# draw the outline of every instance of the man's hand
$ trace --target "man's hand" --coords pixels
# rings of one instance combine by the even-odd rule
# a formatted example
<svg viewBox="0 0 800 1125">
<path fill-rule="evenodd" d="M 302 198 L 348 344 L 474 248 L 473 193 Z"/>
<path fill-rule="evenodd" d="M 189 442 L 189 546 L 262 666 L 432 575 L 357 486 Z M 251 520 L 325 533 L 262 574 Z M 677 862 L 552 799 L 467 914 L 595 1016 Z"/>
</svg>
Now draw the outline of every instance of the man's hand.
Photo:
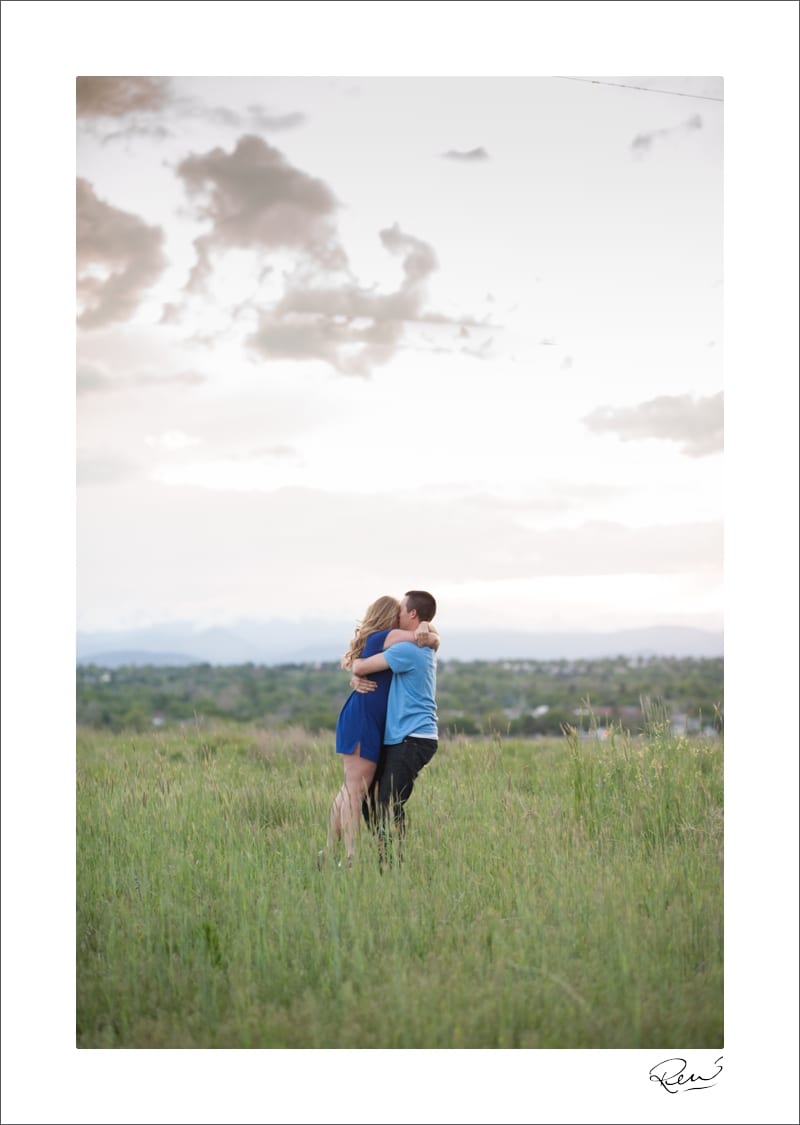
<svg viewBox="0 0 800 1125">
<path fill-rule="evenodd" d="M 353 674 L 350 680 L 350 685 L 353 690 L 359 693 L 368 693 L 377 689 L 377 683 L 371 679 Z"/>
</svg>

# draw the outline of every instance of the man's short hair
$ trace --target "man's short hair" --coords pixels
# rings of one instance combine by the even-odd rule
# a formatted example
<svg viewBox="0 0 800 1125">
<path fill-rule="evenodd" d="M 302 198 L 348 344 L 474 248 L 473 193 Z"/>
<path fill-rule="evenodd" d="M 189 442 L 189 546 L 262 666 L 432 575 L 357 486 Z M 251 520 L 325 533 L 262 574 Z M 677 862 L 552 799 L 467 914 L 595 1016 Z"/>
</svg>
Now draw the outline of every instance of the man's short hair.
<svg viewBox="0 0 800 1125">
<path fill-rule="evenodd" d="M 427 591 L 414 590 L 407 591 L 405 595 L 407 607 L 408 611 L 416 611 L 420 621 L 432 621 L 436 613 L 437 606 L 435 598 Z"/>
</svg>

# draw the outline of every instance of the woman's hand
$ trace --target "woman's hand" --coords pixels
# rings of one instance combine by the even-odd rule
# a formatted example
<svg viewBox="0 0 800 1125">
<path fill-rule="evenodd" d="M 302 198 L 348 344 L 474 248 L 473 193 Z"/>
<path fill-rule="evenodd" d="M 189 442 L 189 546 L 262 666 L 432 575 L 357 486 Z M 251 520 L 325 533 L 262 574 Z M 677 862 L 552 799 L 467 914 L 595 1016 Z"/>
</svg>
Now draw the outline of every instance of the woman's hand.
<svg viewBox="0 0 800 1125">
<path fill-rule="evenodd" d="M 350 681 L 350 685 L 353 690 L 359 693 L 369 693 L 377 689 L 377 683 L 367 677 L 363 677 L 352 674 Z"/>
<path fill-rule="evenodd" d="M 439 646 L 440 640 L 437 630 L 428 622 L 421 622 L 414 632 L 415 642 L 418 647 L 431 647 L 436 651 Z"/>
</svg>

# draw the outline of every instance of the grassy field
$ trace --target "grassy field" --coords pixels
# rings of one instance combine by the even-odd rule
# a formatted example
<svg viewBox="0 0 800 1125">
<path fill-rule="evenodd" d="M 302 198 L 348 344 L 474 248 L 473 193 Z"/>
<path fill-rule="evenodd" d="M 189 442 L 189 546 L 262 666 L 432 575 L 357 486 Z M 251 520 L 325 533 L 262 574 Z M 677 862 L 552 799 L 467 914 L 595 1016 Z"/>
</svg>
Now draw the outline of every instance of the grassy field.
<svg viewBox="0 0 800 1125">
<path fill-rule="evenodd" d="M 647 737 L 443 742 L 409 803 L 409 832 L 404 865 L 381 873 L 372 840 L 364 834 L 355 868 L 317 870 L 313 859 L 324 841 L 328 807 L 342 776 L 332 737 L 230 724 L 132 735 L 79 730 L 77 769 L 77 1046 L 85 1048 L 574 1048 L 719 1047 L 723 1045 L 722 740 L 686 741 L 654 722 Z"/>
</svg>

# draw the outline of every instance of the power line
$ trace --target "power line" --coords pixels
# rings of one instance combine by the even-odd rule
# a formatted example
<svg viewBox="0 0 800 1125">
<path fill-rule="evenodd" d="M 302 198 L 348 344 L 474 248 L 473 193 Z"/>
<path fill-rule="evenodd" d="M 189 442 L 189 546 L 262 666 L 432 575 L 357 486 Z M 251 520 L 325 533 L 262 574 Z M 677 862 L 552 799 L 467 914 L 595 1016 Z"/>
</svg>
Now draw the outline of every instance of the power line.
<svg viewBox="0 0 800 1125">
<path fill-rule="evenodd" d="M 595 79 L 566 76 L 554 76 L 566 80 L 579 81 L 589 83 L 626 88 L 646 92 L 650 92 L 708 100 L 723 102 L 725 99 L 706 95 L 694 94 L 686 92 L 672 91 L 663 90 L 624 83 L 611 82 Z"/>
</svg>

